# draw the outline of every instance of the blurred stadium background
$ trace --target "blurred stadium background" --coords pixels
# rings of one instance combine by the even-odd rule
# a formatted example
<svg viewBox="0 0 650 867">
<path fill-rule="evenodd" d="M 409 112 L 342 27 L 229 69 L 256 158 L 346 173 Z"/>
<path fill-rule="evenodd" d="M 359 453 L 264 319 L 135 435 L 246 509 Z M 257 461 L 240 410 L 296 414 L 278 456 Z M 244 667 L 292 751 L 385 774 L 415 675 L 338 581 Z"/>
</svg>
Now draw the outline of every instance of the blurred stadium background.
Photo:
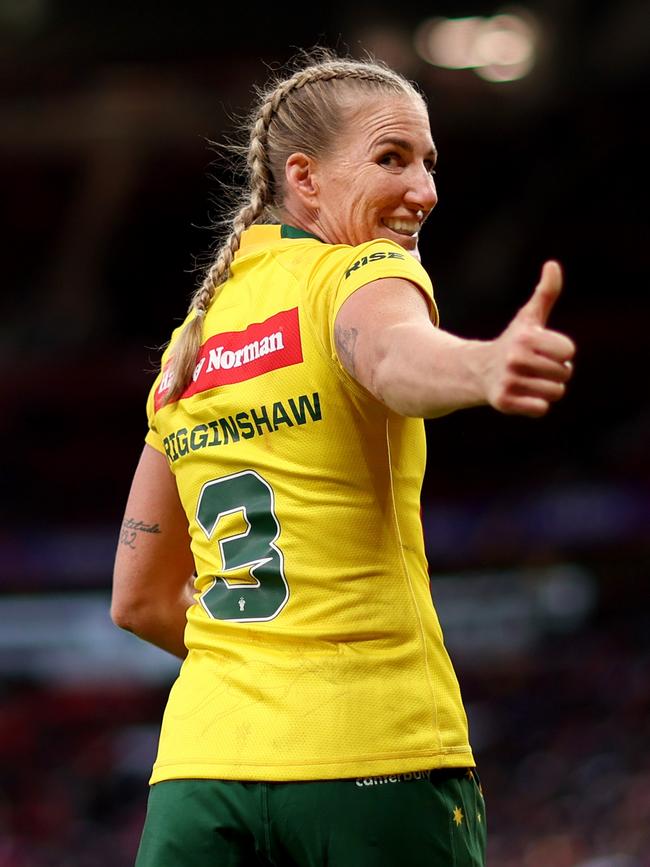
<svg viewBox="0 0 650 867">
<path fill-rule="evenodd" d="M 224 169 L 207 143 L 229 133 L 232 117 L 247 110 L 252 86 L 299 49 L 318 43 L 377 55 L 420 82 L 428 97 L 440 158 L 437 179 L 441 199 L 422 242 L 423 260 L 434 280 L 445 327 L 466 336 L 494 337 L 528 296 L 544 258 L 557 257 L 565 266 L 566 288 L 552 323 L 574 336 L 580 348 L 570 395 L 543 421 L 504 418 L 482 409 L 428 423 L 430 457 L 423 502 L 433 593 L 461 679 L 488 804 L 491 867 L 648 867 L 650 863 L 650 645 L 648 605 L 650 534 L 649 250 L 647 193 L 650 8 L 646 0 L 533 0 L 507 9 L 483 0 L 416 1 L 406 4 L 333 1 L 318 7 L 286 3 L 253 11 L 204 2 L 0 0 L 0 168 L 3 264 L 0 297 L 0 380 L 3 456 L 0 540 L 0 867 L 121 867 L 132 863 L 145 808 L 146 786 L 164 700 L 178 664 L 111 626 L 108 611 L 112 558 L 128 486 L 145 431 L 144 403 L 160 346 L 183 313 L 207 249 Z"/>
</svg>

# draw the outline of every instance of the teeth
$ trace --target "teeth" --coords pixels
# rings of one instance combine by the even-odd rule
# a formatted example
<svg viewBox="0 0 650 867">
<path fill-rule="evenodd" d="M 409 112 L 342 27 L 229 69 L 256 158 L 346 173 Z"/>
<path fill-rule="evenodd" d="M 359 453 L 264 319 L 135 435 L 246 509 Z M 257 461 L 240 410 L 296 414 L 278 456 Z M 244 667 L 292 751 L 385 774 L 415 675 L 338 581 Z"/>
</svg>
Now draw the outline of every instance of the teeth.
<svg viewBox="0 0 650 867">
<path fill-rule="evenodd" d="M 398 218 L 384 219 L 383 222 L 388 228 L 401 234 L 416 235 L 419 229 L 419 223 L 416 221 Z"/>
</svg>

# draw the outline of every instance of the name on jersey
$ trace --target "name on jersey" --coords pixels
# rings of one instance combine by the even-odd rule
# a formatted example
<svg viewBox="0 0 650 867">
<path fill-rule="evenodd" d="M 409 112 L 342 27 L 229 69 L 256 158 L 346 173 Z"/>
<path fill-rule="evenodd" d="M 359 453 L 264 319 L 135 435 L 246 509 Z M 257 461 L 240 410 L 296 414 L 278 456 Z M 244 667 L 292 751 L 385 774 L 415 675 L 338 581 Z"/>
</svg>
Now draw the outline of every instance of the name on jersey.
<svg viewBox="0 0 650 867">
<path fill-rule="evenodd" d="M 283 427 L 293 427 L 321 421 L 322 417 L 320 397 L 317 391 L 309 395 L 305 394 L 257 407 L 231 415 L 218 418 L 191 428 L 181 427 L 163 438 L 163 444 L 168 460 L 172 463 L 195 451 L 229 444 L 276 432 Z"/>
<path fill-rule="evenodd" d="M 298 313 L 298 307 L 272 315 L 263 322 L 250 324 L 244 331 L 225 332 L 211 336 L 200 348 L 192 380 L 181 397 L 186 398 L 214 387 L 242 382 L 271 371 L 303 362 Z M 168 361 L 166 365 L 154 398 L 155 410 L 159 409 L 170 386 L 171 376 Z"/>
<path fill-rule="evenodd" d="M 345 272 L 345 278 L 348 279 L 353 271 L 370 263 L 384 259 L 406 259 L 405 255 L 396 251 L 377 251 L 354 262 Z"/>
</svg>

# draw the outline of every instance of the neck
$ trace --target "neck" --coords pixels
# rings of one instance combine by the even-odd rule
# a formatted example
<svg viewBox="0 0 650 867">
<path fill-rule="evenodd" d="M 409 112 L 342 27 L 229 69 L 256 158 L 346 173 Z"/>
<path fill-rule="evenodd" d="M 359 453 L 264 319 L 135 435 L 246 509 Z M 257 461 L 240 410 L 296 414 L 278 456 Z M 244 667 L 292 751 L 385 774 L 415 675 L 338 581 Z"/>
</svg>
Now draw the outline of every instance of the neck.
<svg viewBox="0 0 650 867">
<path fill-rule="evenodd" d="M 278 214 L 282 223 L 302 230 L 314 235 L 327 243 L 328 239 L 324 236 L 322 228 L 317 219 L 317 214 L 313 214 L 301 208 L 284 207 Z"/>
</svg>

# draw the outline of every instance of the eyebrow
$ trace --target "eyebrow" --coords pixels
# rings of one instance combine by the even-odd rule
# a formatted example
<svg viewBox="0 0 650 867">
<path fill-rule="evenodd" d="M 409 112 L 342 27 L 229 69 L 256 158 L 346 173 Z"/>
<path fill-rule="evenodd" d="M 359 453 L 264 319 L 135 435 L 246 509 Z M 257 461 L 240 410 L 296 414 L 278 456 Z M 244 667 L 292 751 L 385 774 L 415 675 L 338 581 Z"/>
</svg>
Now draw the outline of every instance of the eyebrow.
<svg viewBox="0 0 650 867">
<path fill-rule="evenodd" d="M 381 146 L 390 144 L 411 153 L 413 152 L 413 147 L 411 143 L 403 139 L 395 138 L 389 136 L 380 139 L 376 142 L 376 146 Z M 438 154 L 435 144 L 429 153 L 431 154 L 434 160 L 437 160 Z"/>
</svg>

